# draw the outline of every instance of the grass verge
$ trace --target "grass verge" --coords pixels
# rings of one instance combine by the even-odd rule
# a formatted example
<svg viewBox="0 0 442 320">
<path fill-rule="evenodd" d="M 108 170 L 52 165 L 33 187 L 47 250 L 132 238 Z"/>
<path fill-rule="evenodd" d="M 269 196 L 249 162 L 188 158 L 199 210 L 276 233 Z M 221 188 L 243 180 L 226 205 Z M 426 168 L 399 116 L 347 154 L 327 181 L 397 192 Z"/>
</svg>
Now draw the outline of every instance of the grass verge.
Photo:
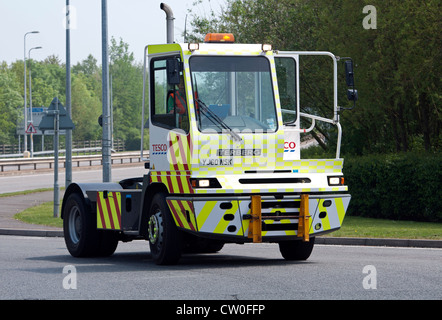
<svg viewBox="0 0 442 320">
<path fill-rule="evenodd" d="M 24 195 L 36 193 L 42 192 L 49 191 L 53 190 L 53 188 L 42 188 L 38 189 L 30 190 L 14 192 L 10 193 L 6 193 L 0 194 L 0 197 L 8 197 L 20 195 Z M 62 188 L 60 188 L 60 190 L 64 189 L 64 187 Z"/>
<path fill-rule="evenodd" d="M 343 228 L 329 235 L 336 237 L 350 237 L 373 238 L 387 238 L 410 239 L 419 239 L 442 240 L 442 223 L 412 222 L 414 221 L 397 221 L 358 217 L 349 216 L 344 219 Z M 29 208 L 17 214 L 13 217 L 27 223 L 45 225 L 55 227 L 62 227 L 62 219 L 53 217 L 53 202 L 48 202 L 37 206 Z"/>
<path fill-rule="evenodd" d="M 333 237 L 349 237 L 372 238 L 387 238 L 410 239 L 442 240 L 442 223 L 419 222 L 409 221 L 399 221 L 379 219 L 348 216 L 344 220 L 343 225 L 341 229 L 331 234 Z"/>
<path fill-rule="evenodd" d="M 40 205 L 29 208 L 21 212 L 14 215 L 14 218 L 29 224 L 35 224 L 62 228 L 63 224 L 63 220 L 60 218 L 53 218 L 53 202 L 47 202 Z"/>
</svg>

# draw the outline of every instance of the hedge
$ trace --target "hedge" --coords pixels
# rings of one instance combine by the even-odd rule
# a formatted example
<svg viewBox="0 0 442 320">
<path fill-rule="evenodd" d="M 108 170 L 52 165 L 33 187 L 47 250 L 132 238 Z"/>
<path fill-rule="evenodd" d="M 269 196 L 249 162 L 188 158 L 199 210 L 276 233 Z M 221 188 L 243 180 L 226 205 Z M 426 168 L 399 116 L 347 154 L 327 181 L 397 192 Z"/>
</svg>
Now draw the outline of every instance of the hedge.
<svg viewBox="0 0 442 320">
<path fill-rule="evenodd" d="M 345 157 L 343 172 L 352 197 L 348 211 L 348 215 L 399 220 L 442 222 L 442 154 L 418 154 L 407 153 L 394 155 L 377 155 L 353 158 Z"/>
</svg>

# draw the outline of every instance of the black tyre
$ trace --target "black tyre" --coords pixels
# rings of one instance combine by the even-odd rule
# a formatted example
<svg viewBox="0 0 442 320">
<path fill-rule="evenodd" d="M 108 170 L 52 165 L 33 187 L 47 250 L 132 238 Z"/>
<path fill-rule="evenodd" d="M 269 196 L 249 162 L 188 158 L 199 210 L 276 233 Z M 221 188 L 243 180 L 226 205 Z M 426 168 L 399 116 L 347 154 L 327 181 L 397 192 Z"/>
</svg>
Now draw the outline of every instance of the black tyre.
<svg viewBox="0 0 442 320">
<path fill-rule="evenodd" d="M 99 247 L 97 255 L 102 257 L 106 257 L 112 255 L 115 251 L 118 245 L 119 240 L 118 233 L 115 231 L 110 231 L 98 230 L 100 241 Z"/>
<path fill-rule="evenodd" d="M 163 193 L 158 193 L 153 198 L 149 213 L 148 230 L 150 249 L 153 259 L 157 265 L 169 265 L 178 263 L 181 256 L 181 235 L 176 226 L 166 201 L 165 194 Z"/>
<path fill-rule="evenodd" d="M 76 193 L 72 193 L 67 199 L 63 214 L 63 225 L 65 242 L 68 250 L 73 257 L 80 257 L 93 256 L 97 254 L 100 242 L 98 233 L 96 229 L 96 218 L 91 213 L 82 196 Z"/>
<path fill-rule="evenodd" d="M 308 242 L 304 242 L 300 240 L 296 240 L 284 241 L 279 242 L 279 247 L 281 254 L 285 260 L 293 261 L 296 260 L 307 260 L 312 252 L 314 245 L 315 239 L 313 236 Z"/>
<path fill-rule="evenodd" d="M 63 224 L 65 243 L 70 254 L 75 257 L 109 256 L 115 252 L 118 244 L 118 234 L 113 231 L 107 231 L 97 230 L 96 221 L 96 216 L 92 214 L 83 197 L 76 193 L 72 193 L 67 199 L 63 214 Z"/>
</svg>

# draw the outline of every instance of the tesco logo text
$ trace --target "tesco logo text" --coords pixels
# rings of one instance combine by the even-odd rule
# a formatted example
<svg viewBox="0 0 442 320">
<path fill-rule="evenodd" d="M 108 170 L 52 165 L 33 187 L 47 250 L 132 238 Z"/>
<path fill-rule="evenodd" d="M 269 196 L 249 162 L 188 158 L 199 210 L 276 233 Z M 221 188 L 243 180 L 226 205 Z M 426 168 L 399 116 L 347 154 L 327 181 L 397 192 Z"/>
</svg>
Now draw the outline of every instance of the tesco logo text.
<svg viewBox="0 0 442 320">
<path fill-rule="evenodd" d="M 154 152 L 163 152 L 167 151 L 167 145 L 165 144 L 152 144 L 152 148 Z"/>
</svg>

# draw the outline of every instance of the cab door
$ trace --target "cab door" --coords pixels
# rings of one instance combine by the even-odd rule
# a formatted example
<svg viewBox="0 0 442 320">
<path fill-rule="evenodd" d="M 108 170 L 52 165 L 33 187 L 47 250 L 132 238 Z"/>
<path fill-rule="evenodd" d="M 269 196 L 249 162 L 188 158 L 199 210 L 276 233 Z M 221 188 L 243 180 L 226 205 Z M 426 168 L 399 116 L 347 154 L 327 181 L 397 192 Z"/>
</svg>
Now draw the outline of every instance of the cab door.
<svg viewBox="0 0 442 320">
<path fill-rule="evenodd" d="M 169 171 L 178 174 L 178 171 L 188 171 L 188 152 L 183 153 L 183 150 L 189 149 L 187 145 L 189 128 L 189 115 L 188 111 L 186 89 L 183 70 L 179 67 L 181 60 L 180 54 L 166 55 L 162 56 L 154 55 L 150 60 L 150 154 L 151 168 L 157 171 Z"/>
<path fill-rule="evenodd" d="M 275 61 L 279 94 L 284 126 L 284 160 L 300 160 L 300 117 L 299 113 L 300 109 L 299 104 L 299 55 L 281 52 L 280 52 L 275 55 Z"/>
</svg>

